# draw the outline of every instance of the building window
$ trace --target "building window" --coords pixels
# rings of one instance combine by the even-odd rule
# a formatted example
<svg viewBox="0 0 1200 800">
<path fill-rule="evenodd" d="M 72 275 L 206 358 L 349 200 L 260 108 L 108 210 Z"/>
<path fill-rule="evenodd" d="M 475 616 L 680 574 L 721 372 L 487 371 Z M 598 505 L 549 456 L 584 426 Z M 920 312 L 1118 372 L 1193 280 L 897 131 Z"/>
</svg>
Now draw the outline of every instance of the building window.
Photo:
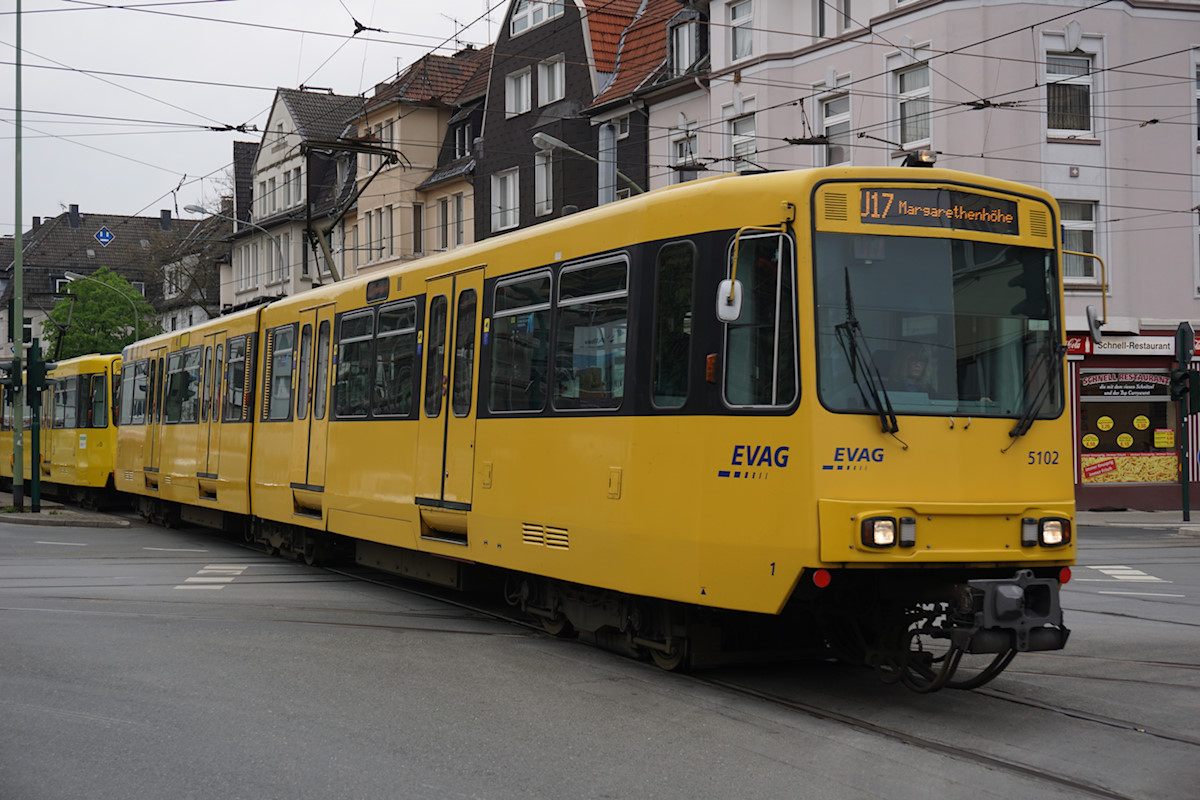
<svg viewBox="0 0 1200 800">
<path fill-rule="evenodd" d="M 565 59 L 560 55 L 538 64 L 538 87 L 539 105 L 545 105 L 563 99 L 565 95 Z"/>
<path fill-rule="evenodd" d="M 898 110 L 897 117 L 899 121 L 901 148 L 908 149 L 930 142 L 929 109 L 930 95 L 929 68 L 927 64 L 923 64 L 901 70 L 896 73 L 898 96 Z"/>
<path fill-rule="evenodd" d="M 685 74 L 696 61 L 697 53 L 698 23 L 694 20 L 687 20 L 672 27 L 670 33 L 670 49 L 671 69 L 674 74 L 679 75 Z"/>
<path fill-rule="evenodd" d="M 519 167 L 493 175 L 491 181 L 491 198 L 492 226 L 492 232 L 503 230 L 517 226 L 519 222 L 519 200 L 518 189 Z"/>
<path fill-rule="evenodd" d="M 850 94 L 842 94 L 827 99 L 821 102 L 824 135 L 827 140 L 825 151 L 825 165 L 830 166 L 850 162 Z"/>
<path fill-rule="evenodd" d="M 1047 95 L 1047 124 L 1050 135 L 1073 136 L 1092 133 L 1090 102 L 1092 90 L 1092 60 L 1090 56 L 1048 55 L 1046 69 Z"/>
<path fill-rule="evenodd" d="M 471 126 L 469 122 L 455 128 L 455 159 L 469 156 L 472 142 L 471 131 Z"/>
<path fill-rule="evenodd" d="M 454 238 L 454 243 L 456 247 L 465 244 L 465 203 L 464 194 L 460 193 L 454 195 L 454 223 L 455 227 Z"/>
<path fill-rule="evenodd" d="M 424 205 L 418 203 L 413 205 L 412 209 L 413 221 L 413 255 L 424 255 Z"/>
<path fill-rule="evenodd" d="M 737 60 L 749 57 L 753 54 L 752 38 L 753 30 L 751 26 L 752 20 L 752 0 L 743 0 L 729 6 L 731 41 L 731 60 Z"/>
<path fill-rule="evenodd" d="M 439 201 L 438 245 L 438 250 L 443 251 L 449 249 L 449 235 L 450 225 L 449 212 L 450 206 L 448 197 L 442 197 Z"/>
<path fill-rule="evenodd" d="M 535 154 L 535 213 L 539 215 L 545 215 L 553 212 L 553 200 L 552 151 L 540 151 Z"/>
<path fill-rule="evenodd" d="M 1087 253 L 1095 253 L 1097 203 L 1088 201 L 1059 201 L 1062 216 L 1063 238 L 1063 249 Z M 1068 281 L 1083 282 L 1095 282 L 1097 279 L 1095 259 L 1066 255 L 1063 262 L 1064 279 Z"/>
<path fill-rule="evenodd" d="M 733 168 L 736 172 L 751 169 L 759 169 L 756 159 L 757 155 L 755 118 L 754 113 L 729 120 L 729 130 Z"/>
<path fill-rule="evenodd" d="M 511 117 L 528 112 L 531 108 L 531 70 L 527 68 L 511 74 L 506 77 L 506 116 Z"/>
<path fill-rule="evenodd" d="M 698 176 L 697 161 L 697 137 L 694 131 L 684 132 L 677 138 L 672 141 L 672 166 L 675 170 L 677 183 L 693 180 Z"/>
<path fill-rule="evenodd" d="M 564 0 L 516 0 L 510 20 L 510 36 L 516 36 L 551 19 L 563 15 Z"/>
</svg>

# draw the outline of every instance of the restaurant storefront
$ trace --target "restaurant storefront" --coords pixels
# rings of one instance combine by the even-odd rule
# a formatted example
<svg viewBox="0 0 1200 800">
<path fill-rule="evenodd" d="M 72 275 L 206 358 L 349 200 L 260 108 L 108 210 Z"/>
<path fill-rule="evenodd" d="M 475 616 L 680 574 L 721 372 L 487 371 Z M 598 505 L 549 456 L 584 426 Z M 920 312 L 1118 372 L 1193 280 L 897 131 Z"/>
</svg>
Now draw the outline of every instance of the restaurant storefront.
<svg viewBox="0 0 1200 800">
<path fill-rule="evenodd" d="M 1182 490 L 1179 480 L 1179 457 L 1180 435 L 1179 404 L 1170 399 L 1170 375 L 1175 363 L 1175 340 L 1172 332 L 1154 336 L 1105 336 L 1099 345 L 1085 335 L 1073 334 L 1068 337 L 1069 377 L 1074 390 L 1076 489 L 1076 501 L 1078 510 L 1131 509 L 1180 509 Z M 1197 482 L 1195 417 L 1188 419 L 1190 480 Z"/>
</svg>

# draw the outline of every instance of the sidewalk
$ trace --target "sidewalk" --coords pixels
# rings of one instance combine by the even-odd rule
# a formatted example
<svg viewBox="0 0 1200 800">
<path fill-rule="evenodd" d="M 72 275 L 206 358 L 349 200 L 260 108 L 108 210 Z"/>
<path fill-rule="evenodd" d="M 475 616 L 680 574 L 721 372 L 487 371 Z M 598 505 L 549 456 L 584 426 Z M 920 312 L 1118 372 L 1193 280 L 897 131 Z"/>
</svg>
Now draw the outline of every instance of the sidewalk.
<svg viewBox="0 0 1200 800">
<path fill-rule="evenodd" d="M 24 509 L 23 513 L 3 511 L 12 507 L 12 494 L 0 491 L 0 523 L 7 523 L 44 526 L 126 528 L 130 526 L 130 522 L 113 514 L 95 511 L 89 511 L 64 505 L 56 501 L 45 499 L 40 500 L 40 513 L 32 513 L 29 494 L 24 497 Z"/>
</svg>

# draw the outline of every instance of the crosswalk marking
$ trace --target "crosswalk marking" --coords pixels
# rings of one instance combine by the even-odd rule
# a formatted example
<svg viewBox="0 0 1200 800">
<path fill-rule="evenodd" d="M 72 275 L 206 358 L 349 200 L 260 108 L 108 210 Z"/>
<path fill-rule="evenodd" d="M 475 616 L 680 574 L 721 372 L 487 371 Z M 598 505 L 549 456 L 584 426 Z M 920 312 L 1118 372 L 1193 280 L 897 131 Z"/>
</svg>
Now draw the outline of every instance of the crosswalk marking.
<svg viewBox="0 0 1200 800">
<path fill-rule="evenodd" d="M 187 578 L 184 583 L 173 587 L 178 590 L 200 589 L 219 590 L 230 584 L 246 570 L 247 566 L 211 564 L 200 569 L 195 576 Z"/>
</svg>

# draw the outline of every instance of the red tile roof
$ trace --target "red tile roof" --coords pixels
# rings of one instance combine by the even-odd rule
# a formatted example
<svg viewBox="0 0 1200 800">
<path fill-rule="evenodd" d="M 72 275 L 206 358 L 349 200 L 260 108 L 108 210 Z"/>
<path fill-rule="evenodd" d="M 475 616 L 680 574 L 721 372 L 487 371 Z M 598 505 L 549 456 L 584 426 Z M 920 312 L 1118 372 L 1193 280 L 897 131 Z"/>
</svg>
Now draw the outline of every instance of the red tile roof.
<svg viewBox="0 0 1200 800">
<path fill-rule="evenodd" d="M 677 0 L 647 0 L 645 9 L 638 19 L 629 26 L 621 43 L 615 69 L 616 73 L 614 80 L 593 102 L 593 107 L 630 94 L 652 77 L 667 57 L 667 22 L 682 8 Z"/>
<path fill-rule="evenodd" d="M 643 0 L 583 0 L 586 15 L 583 21 L 590 36 L 595 70 L 604 73 L 611 73 L 615 70 L 623 31 L 635 20 Z"/>
</svg>

